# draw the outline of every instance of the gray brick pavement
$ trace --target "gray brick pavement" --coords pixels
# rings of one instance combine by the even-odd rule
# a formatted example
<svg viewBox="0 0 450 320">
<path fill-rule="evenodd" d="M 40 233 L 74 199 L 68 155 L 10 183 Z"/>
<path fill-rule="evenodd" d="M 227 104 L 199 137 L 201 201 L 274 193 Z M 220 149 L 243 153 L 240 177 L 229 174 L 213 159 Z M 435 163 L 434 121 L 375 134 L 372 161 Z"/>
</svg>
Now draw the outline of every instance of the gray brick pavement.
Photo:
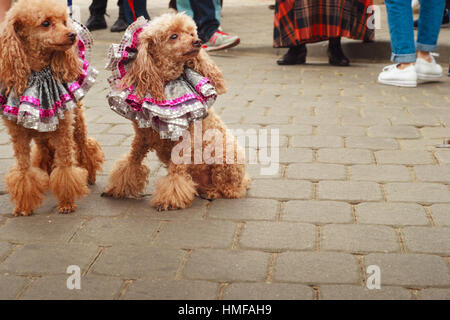
<svg viewBox="0 0 450 320">
<path fill-rule="evenodd" d="M 190 209 L 161 213 L 151 208 L 149 201 L 156 180 L 167 173 L 153 153 L 145 160 L 151 170 L 150 183 L 142 199 L 115 200 L 99 197 L 107 184 L 108 174 L 115 160 L 129 150 L 133 132 L 129 121 L 111 112 L 106 104 L 107 74 L 103 68 L 106 49 L 112 41 L 118 42 L 119 35 L 104 31 L 94 32 L 93 64 L 101 71 L 98 82 L 88 94 L 85 101 L 89 133 L 101 142 L 107 161 L 88 197 L 77 202 L 79 208 L 72 215 L 60 216 L 56 213 L 56 200 L 50 194 L 32 217 L 14 218 L 3 178 L 0 182 L 0 299 L 290 299 L 448 299 L 450 287 L 449 271 L 450 199 L 450 150 L 435 147 L 450 136 L 448 110 L 450 80 L 445 77 L 439 82 L 408 90 L 377 85 L 374 80 L 384 64 L 353 63 L 351 70 L 329 66 L 326 62 L 309 55 L 306 66 L 278 67 L 274 61 L 283 50 L 258 52 L 245 50 L 268 41 L 273 13 L 254 1 L 252 6 L 237 10 L 236 3 L 225 6 L 223 24 L 226 31 L 239 33 L 243 43 L 234 49 L 211 55 L 223 71 L 228 84 L 228 93 L 218 99 L 214 107 L 232 129 L 279 129 L 280 167 L 274 176 L 261 176 L 259 163 L 248 168 L 253 181 L 245 199 L 207 201 L 197 198 Z M 0 173 L 2 177 L 15 162 L 6 129 L 0 124 Z M 66 288 L 66 267 L 75 264 L 82 268 L 82 291 L 71 291 Z M 366 290 L 364 269 L 370 265 L 379 265 L 381 272 L 381 290 Z M 150 8 L 151 16 L 162 12 L 167 4 L 157 0 Z M 267 31 L 256 36 L 249 23 Z M 109 24 L 115 16 L 115 4 L 111 2 Z"/>
</svg>

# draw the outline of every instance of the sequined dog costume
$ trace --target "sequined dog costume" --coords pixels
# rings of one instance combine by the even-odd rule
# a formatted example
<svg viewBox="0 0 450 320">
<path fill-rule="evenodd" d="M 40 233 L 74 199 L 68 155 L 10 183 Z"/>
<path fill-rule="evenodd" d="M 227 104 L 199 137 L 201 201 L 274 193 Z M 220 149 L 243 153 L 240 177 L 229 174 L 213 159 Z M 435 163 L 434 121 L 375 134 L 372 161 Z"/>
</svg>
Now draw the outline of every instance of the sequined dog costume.
<svg viewBox="0 0 450 320">
<path fill-rule="evenodd" d="M 88 193 L 87 183 L 95 183 L 96 174 L 104 160 L 104 154 L 96 140 L 87 137 L 86 127 L 81 99 L 94 83 L 98 72 L 90 65 L 89 55 L 93 40 L 88 30 L 82 25 L 74 21 L 68 21 L 66 6 L 55 0 L 50 0 L 43 2 L 36 0 L 19 0 L 8 13 L 6 22 L 0 33 L 1 48 L 0 55 L 0 111 L 11 138 L 17 165 L 11 168 L 5 179 L 7 190 L 15 204 L 14 215 L 29 215 L 41 205 L 47 188 L 57 197 L 59 213 L 71 213 L 76 207 L 74 201 Z M 32 140 L 36 143 L 32 153 L 31 148 Z M 70 81 L 63 79 L 76 79 Z"/>
<path fill-rule="evenodd" d="M 200 45 L 193 20 L 184 14 L 165 14 L 149 22 L 144 19 L 139 19 L 127 29 L 120 44 L 111 46 L 107 68 L 113 72 L 109 80 L 111 88 L 108 98 L 111 109 L 126 118 L 132 120 L 135 133 L 130 152 L 124 158 L 117 160 L 109 178 L 109 183 L 103 195 L 121 198 L 130 196 L 139 197 L 148 182 L 149 169 L 142 163 L 149 151 L 155 151 L 160 161 L 166 166 L 168 174 L 157 181 L 151 204 L 159 211 L 185 208 L 191 206 L 196 194 L 208 199 L 225 198 L 239 198 L 245 195 L 250 180 L 246 175 L 245 155 L 238 149 L 235 138 L 227 134 L 226 127 L 211 107 L 219 94 L 225 93 L 225 84 L 221 72 Z M 203 161 L 203 153 L 213 145 L 216 163 Z M 203 141 L 207 129 L 217 133 L 211 140 Z M 231 161 L 224 152 L 219 154 L 218 148 L 231 150 Z M 183 160 L 179 161 L 180 149 L 183 144 L 188 146 L 183 152 Z M 191 161 L 194 157 L 194 151 L 200 154 L 200 162 Z M 199 141 L 194 139 L 194 135 L 200 135 Z M 245 160 L 240 163 L 235 162 L 238 158 Z"/>
</svg>

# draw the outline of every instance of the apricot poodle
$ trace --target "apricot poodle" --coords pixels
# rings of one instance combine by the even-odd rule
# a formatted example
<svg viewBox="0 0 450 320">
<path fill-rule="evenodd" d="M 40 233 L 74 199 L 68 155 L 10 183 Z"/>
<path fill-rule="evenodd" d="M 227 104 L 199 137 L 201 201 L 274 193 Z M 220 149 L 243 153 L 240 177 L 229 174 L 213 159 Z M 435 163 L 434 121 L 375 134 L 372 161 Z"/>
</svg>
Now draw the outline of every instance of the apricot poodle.
<svg viewBox="0 0 450 320">
<path fill-rule="evenodd" d="M 57 197 L 59 213 L 71 213 L 76 207 L 74 201 L 88 193 L 88 183 L 95 183 L 97 171 L 101 169 L 104 157 L 103 152 L 95 139 L 88 138 L 81 100 L 94 81 L 97 71 L 90 66 L 87 57 L 92 40 L 88 31 L 83 26 L 68 18 L 66 5 L 56 0 L 19 0 L 10 10 L 0 30 L 0 111 L 10 135 L 17 164 L 11 168 L 6 177 L 6 186 L 11 198 L 15 203 L 14 215 L 29 215 L 42 203 L 45 191 L 49 189 Z M 32 151 L 31 145 L 32 139 L 35 144 Z"/>
<path fill-rule="evenodd" d="M 130 152 L 116 162 L 109 178 L 109 183 L 103 195 L 118 198 L 133 196 L 138 198 L 148 183 L 149 169 L 142 163 L 148 152 L 155 151 L 159 159 L 166 166 L 168 173 L 157 182 L 151 203 L 159 211 L 187 208 L 191 205 L 196 195 L 210 200 L 220 198 L 241 198 L 246 194 L 250 180 L 246 173 L 245 154 L 211 107 L 217 95 L 226 92 L 224 79 L 221 72 L 201 46 L 193 19 L 182 13 L 166 13 L 149 22 L 144 19 L 139 19 L 127 29 L 120 45 L 112 45 L 109 53 L 110 61 L 107 68 L 113 71 L 113 76 L 109 79 L 112 89 L 109 95 L 109 102 L 112 109 L 121 115 L 132 120 L 135 133 Z"/>
</svg>

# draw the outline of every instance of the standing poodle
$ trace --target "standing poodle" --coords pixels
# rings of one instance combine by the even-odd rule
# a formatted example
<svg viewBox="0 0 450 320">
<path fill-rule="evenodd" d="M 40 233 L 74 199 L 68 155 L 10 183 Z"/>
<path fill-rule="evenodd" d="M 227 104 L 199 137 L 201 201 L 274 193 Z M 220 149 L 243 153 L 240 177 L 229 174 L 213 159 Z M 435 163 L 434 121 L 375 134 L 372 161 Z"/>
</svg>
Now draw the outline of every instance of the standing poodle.
<svg viewBox="0 0 450 320">
<path fill-rule="evenodd" d="M 103 195 L 118 198 L 130 196 L 138 197 L 148 182 L 149 169 L 142 163 L 148 151 L 154 151 L 167 168 L 168 174 L 157 182 L 156 189 L 151 204 L 160 211 L 186 208 L 191 205 L 196 195 L 209 199 L 224 198 L 240 198 L 245 196 L 250 180 L 246 174 L 245 154 L 237 145 L 235 137 L 228 133 L 225 125 L 210 107 L 218 95 L 226 91 L 222 73 L 201 47 L 193 20 L 184 14 L 167 13 L 149 22 L 141 18 L 128 28 L 120 45 L 112 45 L 110 51 L 110 61 L 107 68 L 113 71 L 113 76 L 109 79 L 112 89 L 109 95 L 109 102 L 112 109 L 121 115 L 133 121 L 135 135 L 129 154 L 117 161 L 110 175 L 109 184 Z"/>
<path fill-rule="evenodd" d="M 71 213 L 76 207 L 73 201 L 88 193 L 87 183 L 95 183 L 97 170 L 101 169 L 104 157 L 103 151 L 95 140 L 87 137 L 86 127 L 81 99 L 94 82 L 97 71 L 90 66 L 87 57 L 93 40 L 86 28 L 74 21 L 68 20 L 67 7 L 57 0 L 20 0 L 9 11 L 5 22 L 0 28 L 0 112 L 11 137 L 17 165 L 11 168 L 6 177 L 6 185 L 12 201 L 15 201 L 14 215 L 29 215 L 42 203 L 44 194 L 48 187 L 58 200 L 58 209 L 60 213 Z M 33 153 L 30 146 L 33 139 L 35 144 Z"/>
</svg>

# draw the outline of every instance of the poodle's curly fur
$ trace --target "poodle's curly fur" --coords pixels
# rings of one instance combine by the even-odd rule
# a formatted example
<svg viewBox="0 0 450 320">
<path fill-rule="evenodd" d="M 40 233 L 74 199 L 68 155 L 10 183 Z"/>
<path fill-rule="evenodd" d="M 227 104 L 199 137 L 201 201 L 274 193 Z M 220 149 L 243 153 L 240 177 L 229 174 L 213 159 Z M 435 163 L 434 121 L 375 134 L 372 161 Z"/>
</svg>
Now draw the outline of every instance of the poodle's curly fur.
<svg viewBox="0 0 450 320">
<path fill-rule="evenodd" d="M 186 208 L 191 205 L 196 195 L 212 200 L 218 198 L 240 198 L 245 196 L 250 180 L 246 174 L 246 163 L 227 164 L 224 154 L 222 164 L 176 164 L 171 160 L 172 151 L 176 145 L 182 141 L 175 142 L 168 139 L 161 139 L 158 132 L 150 128 L 140 128 L 133 122 L 135 134 L 129 154 L 117 161 L 110 175 L 109 184 L 103 195 L 119 198 L 130 196 L 137 196 L 142 193 L 148 181 L 149 169 L 142 163 L 148 151 L 154 151 L 167 168 L 168 174 L 156 182 L 156 190 L 150 203 L 159 210 L 169 210 Z M 200 74 L 210 79 L 219 95 L 226 92 L 225 82 L 222 73 L 204 50 L 200 48 L 195 24 L 192 19 L 184 14 L 166 13 L 151 21 L 140 34 L 137 57 L 123 81 L 123 87 L 136 86 L 138 96 L 143 97 L 149 91 L 154 99 L 164 100 L 164 86 L 170 81 L 179 78 L 187 65 Z M 228 142 L 234 145 L 234 160 L 238 159 L 238 150 L 235 138 L 226 139 L 226 127 L 211 108 L 209 114 L 202 122 L 202 133 L 209 129 L 215 129 L 223 135 L 224 151 Z M 190 124 L 189 131 L 192 146 L 191 158 L 194 158 L 194 125 Z M 208 142 L 202 141 L 202 151 L 208 146 Z M 175 39 L 170 37 L 176 33 Z"/>
<path fill-rule="evenodd" d="M 73 111 L 67 111 L 54 132 L 41 132 L 21 126 L 12 121 L 3 119 L 10 134 L 17 163 L 6 176 L 6 185 L 12 201 L 15 201 L 14 215 L 29 215 L 42 203 L 44 194 L 48 188 L 58 198 L 58 209 L 60 213 L 71 213 L 76 207 L 74 200 L 86 195 L 89 191 L 87 183 L 94 183 L 97 171 L 101 169 L 101 165 L 104 161 L 104 154 L 97 142 L 87 136 L 82 104 L 78 102 L 78 107 Z M 6 87 L 6 94 L 10 94 L 12 87 L 18 96 L 25 91 L 31 71 L 39 71 L 50 64 L 54 77 L 62 81 L 69 82 L 77 79 L 81 72 L 81 67 L 74 44 L 69 35 L 74 32 L 68 25 L 67 7 L 58 0 L 20 0 L 9 10 L 5 21 L 0 28 L 0 86 Z M 51 23 L 51 27 L 46 28 L 41 25 L 46 19 Z M 31 140 L 36 143 L 31 151 Z"/>
</svg>

